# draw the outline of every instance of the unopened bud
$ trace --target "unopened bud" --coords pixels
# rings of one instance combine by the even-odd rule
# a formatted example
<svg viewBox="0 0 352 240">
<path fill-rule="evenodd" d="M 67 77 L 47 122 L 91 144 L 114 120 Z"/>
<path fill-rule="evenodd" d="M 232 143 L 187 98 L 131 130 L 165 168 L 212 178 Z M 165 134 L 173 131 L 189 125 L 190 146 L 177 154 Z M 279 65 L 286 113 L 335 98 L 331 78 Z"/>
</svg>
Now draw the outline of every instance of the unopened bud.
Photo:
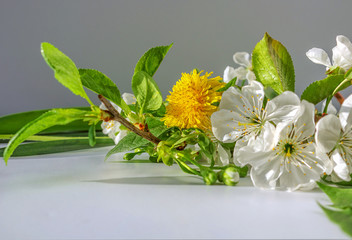
<svg viewBox="0 0 352 240">
<path fill-rule="evenodd" d="M 203 179 L 206 184 L 207 185 L 211 185 L 215 183 L 217 179 L 217 174 L 213 171 L 209 169 L 205 170 L 202 170 L 201 173 L 203 177 Z"/>
<path fill-rule="evenodd" d="M 237 184 L 239 181 L 240 176 L 238 170 L 234 167 L 227 167 L 223 172 L 222 176 L 222 180 L 225 184 L 229 186 L 233 186 Z"/>
</svg>

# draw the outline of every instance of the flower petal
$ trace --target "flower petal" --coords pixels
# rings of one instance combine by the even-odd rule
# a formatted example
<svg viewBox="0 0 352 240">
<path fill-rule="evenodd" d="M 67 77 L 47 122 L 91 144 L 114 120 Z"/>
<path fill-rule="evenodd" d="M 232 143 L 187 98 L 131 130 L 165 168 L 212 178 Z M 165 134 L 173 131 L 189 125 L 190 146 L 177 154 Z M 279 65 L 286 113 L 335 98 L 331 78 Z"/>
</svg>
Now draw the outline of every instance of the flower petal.
<svg viewBox="0 0 352 240">
<path fill-rule="evenodd" d="M 327 54 L 323 49 L 317 48 L 313 48 L 306 52 L 306 56 L 313 62 L 317 64 L 319 64 L 323 65 L 330 68 L 331 64 L 330 60 Z"/>
<path fill-rule="evenodd" d="M 239 116 L 239 114 L 235 112 L 227 110 L 228 109 L 222 109 L 218 111 L 213 113 L 211 117 L 212 130 L 215 137 L 219 140 L 226 143 L 227 142 L 233 142 L 237 140 L 238 138 L 242 136 L 241 131 L 235 129 L 239 128 L 238 123 L 239 121 L 243 121 L 243 118 Z"/>
<path fill-rule="evenodd" d="M 274 159 L 270 161 L 269 162 L 270 158 L 266 158 L 265 164 L 259 167 L 252 167 L 250 174 L 253 183 L 255 187 L 261 188 L 264 189 L 275 189 L 277 184 L 277 181 L 280 177 L 283 172 L 283 169 L 281 165 L 280 167 L 280 161 Z"/>
<path fill-rule="evenodd" d="M 233 58 L 234 62 L 242 66 L 247 67 L 251 66 L 251 58 L 249 53 L 245 52 L 236 52 L 233 56 Z"/>
<path fill-rule="evenodd" d="M 234 69 L 234 73 L 237 78 L 237 80 L 245 80 L 246 78 L 246 74 L 247 76 L 248 70 L 246 68 L 242 67 L 237 67 L 239 68 Z"/>
<path fill-rule="evenodd" d="M 300 129 L 301 133 L 299 138 L 297 139 L 303 139 L 313 135 L 315 131 L 315 124 L 314 120 L 315 112 L 315 108 L 313 104 L 308 102 L 304 99 L 301 103 L 301 111 L 299 115 L 299 116 L 295 122 L 296 127 Z"/>
<path fill-rule="evenodd" d="M 256 77 L 253 71 L 248 70 L 248 71 L 246 75 L 246 79 L 247 79 L 250 84 L 251 82 L 256 80 Z"/>
<path fill-rule="evenodd" d="M 344 50 L 342 50 L 337 46 L 332 49 L 333 55 L 333 64 L 334 66 L 338 66 L 344 69 L 344 70 L 348 70 L 352 65 L 352 61 L 349 60 L 344 57 Z"/>
<path fill-rule="evenodd" d="M 223 77 L 223 81 L 226 83 L 230 82 L 231 80 L 237 76 L 234 68 L 229 66 L 228 65 L 224 71 Z"/>
<path fill-rule="evenodd" d="M 345 181 L 349 181 L 351 180 L 350 173 L 348 167 L 346 163 L 341 156 L 341 154 L 336 150 L 335 150 L 332 155 L 331 158 L 334 163 L 334 169 L 333 167 L 334 172 L 341 180 Z"/>
<path fill-rule="evenodd" d="M 228 165 L 230 163 L 230 159 L 231 153 L 223 148 L 221 145 L 222 144 L 217 144 L 217 150 L 220 162 L 220 165 L 223 166 Z"/>
<path fill-rule="evenodd" d="M 341 106 L 339 114 L 339 118 L 343 129 L 345 130 L 351 127 L 352 125 L 352 113 L 351 115 L 352 109 L 352 94 L 347 98 L 346 98 Z"/>
<path fill-rule="evenodd" d="M 236 88 L 232 87 L 231 87 L 223 93 L 221 101 L 219 105 L 219 109 L 226 109 L 231 111 L 235 111 L 244 114 L 241 112 L 243 111 L 238 109 L 242 108 L 244 104 L 244 107 L 251 107 L 251 103 L 250 105 L 248 101 L 242 94 L 241 91 Z"/>
<path fill-rule="evenodd" d="M 267 114 L 267 119 L 276 123 L 278 123 L 284 121 L 290 121 L 294 119 L 297 115 L 299 113 L 300 107 L 300 100 L 298 96 L 294 93 L 289 91 L 286 91 L 269 101 L 267 104 L 266 110 L 268 115 Z"/>
<path fill-rule="evenodd" d="M 348 38 L 342 35 L 339 35 L 336 37 L 337 47 L 340 51 L 339 51 L 341 54 L 345 59 L 345 60 L 351 64 L 352 64 L 352 44 Z"/>
<path fill-rule="evenodd" d="M 340 121 L 337 116 L 333 115 L 327 115 L 318 121 L 316 128 L 315 140 L 318 147 L 321 151 L 325 153 L 329 153 L 336 145 L 340 139 L 341 127 Z"/>
<path fill-rule="evenodd" d="M 123 93 L 122 96 L 123 100 L 129 105 L 134 104 L 136 103 L 136 99 L 134 95 L 130 93 Z"/>
</svg>

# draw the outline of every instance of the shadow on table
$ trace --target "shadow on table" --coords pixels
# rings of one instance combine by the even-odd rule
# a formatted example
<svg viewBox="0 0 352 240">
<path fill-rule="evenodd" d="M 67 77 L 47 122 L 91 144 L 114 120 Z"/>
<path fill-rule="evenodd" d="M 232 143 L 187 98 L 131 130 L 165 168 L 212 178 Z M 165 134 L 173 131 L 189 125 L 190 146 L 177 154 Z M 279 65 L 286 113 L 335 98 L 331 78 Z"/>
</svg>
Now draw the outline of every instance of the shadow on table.
<svg viewBox="0 0 352 240">
<path fill-rule="evenodd" d="M 140 177 L 118 178 L 111 179 L 93 180 L 89 180 L 85 182 L 89 182 L 108 183 L 111 184 L 131 184 L 152 185 L 202 185 L 204 184 L 202 180 L 196 177 L 188 176 L 153 176 L 151 177 Z"/>
<path fill-rule="evenodd" d="M 107 183 L 110 184 L 123 184 L 146 185 L 205 185 L 202 179 L 197 177 L 189 176 L 153 176 L 149 177 L 139 177 L 117 178 L 110 179 L 92 180 L 88 180 L 84 182 L 87 182 Z M 249 178 L 243 178 L 236 187 L 244 187 L 253 186 Z M 219 183 L 214 185 L 224 185 Z"/>
</svg>

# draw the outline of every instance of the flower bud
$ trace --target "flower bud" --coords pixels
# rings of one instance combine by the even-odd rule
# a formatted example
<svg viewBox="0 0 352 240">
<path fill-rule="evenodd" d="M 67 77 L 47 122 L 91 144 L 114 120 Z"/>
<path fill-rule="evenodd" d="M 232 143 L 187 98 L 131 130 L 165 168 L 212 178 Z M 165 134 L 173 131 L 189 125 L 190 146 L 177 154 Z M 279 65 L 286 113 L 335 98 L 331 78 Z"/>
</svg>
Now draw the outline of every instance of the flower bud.
<svg viewBox="0 0 352 240">
<path fill-rule="evenodd" d="M 201 173 L 203 177 L 203 179 L 206 184 L 207 185 L 211 185 L 215 183 L 217 179 L 217 174 L 213 171 L 209 169 L 205 169 L 207 170 L 202 170 Z"/>
<path fill-rule="evenodd" d="M 229 186 L 233 186 L 237 184 L 239 181 L 240 176 L 238 170 L 234 167 L 227 167 L 223 172 L 222 176 L 222 180 L 225 184 Z"/>
</svg>

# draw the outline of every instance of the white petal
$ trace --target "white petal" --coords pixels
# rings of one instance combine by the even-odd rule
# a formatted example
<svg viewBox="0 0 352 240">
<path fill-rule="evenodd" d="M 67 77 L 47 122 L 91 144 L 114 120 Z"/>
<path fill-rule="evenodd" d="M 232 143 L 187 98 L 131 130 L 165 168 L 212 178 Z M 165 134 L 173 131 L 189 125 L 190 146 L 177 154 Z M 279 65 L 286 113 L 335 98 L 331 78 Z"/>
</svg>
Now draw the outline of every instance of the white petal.
<svg viewBox="0 0 352 240">
<path fill-rule="evenodd" d="M 226 83 L 230 82 L 231 80 L 237 76 L 234 68 L 229 66 L 228 65 L 224 71 L 223 77 L 223 81 Z"/>
<path fill-rule="evenodd" d="M 246 99 L 250 100 L 248 101 L 253 101 L 251 100 L 253 97 L 255 104 L 252 103 L 251 106 L 256 105 L 257 108 L 258 106 L 259 101 L 262 102 L 264 98 L 264 88 L 262 84 L 260 82 L 256 81 L 251 81 L 249 85 L 247 85 L 242 88 L 242 92 Z M 262 103 L 259 103 L 260 107 L 261 107 Z"/>
<path fill-rule="evenodd" d="M 351 115 L 352 107 L 352 94 L 347 98 L 346 98 L 341 106 L 339 114 L 340 121 L 343 129 L 345 130 L 351 127 L 352 125 L 352 113 Z"/>
<path fill-rule="evenodd" d="M 277 184 L 277 181 L 280 177 L 283 171 L 283 169 L 280 165 L 280 161 L 276 159 L 269 161 L 268 157 L 265 162 L 266 163 L 259 167 L 252 167 L 250 175 L 253 183 L 255 187 L 261 188 L 264 189 L 275 189 Z"/>
<path fill-rule="evenodd" d="M 242 66 L 247 67 L 251 66 L 251 58 L 249 53 L 245 52 L 238 52 L 234 54 L 233 57 L 234 62 Z"/>
<path fill-rule="evenodd" d="M 320 64 L 329 67 L 331 66 L 331 63 L 329 58 L 327 54 L 323 49 L 317 48 L 313 48 L 306 52 L 306 56 L 313 62 L 317 64 Z"/>
<path fill-rule="evenodd" d="M 248 70 L 246 77 L 249 83 L 251 83 L 251 81 L 255 81 L 256 79 L 256 77 L 253 71 Z"/>
<path fill-rule="evenodd" d="M 330 100 L 327 110 L 327 114 L 331 114 L 335 115 L 337 114 L 337 110 L 334 106 Z M 325 108 L 326 104 L 326 100 L 324 100 L 322 104 L 322 107 L 321 112 L 323 112 Z"/>
<path fill-rule="evenodd" d="M 116 136 L 114 139 L 115 144 L 116 144 L 128 134 L 128 131 L 126 130 L 121 130 Z"/>
<path fill-rule="evenodd" d="M 301 103 L 301 112 L 299 116 L 295 122 L 296 128 L 299 128 L 302 133 L 299 138 L 300 139 L 306 138 L 314 134 L 315 130 L 315 121 L 314 123 L 315 108 L 313 104 L 308 102 L 304 99 Z"/>
<path fill-rule="evenodd" d="M 348 38 L 342 35 L 340 35 L 336 37 L 337 47 L 340 51 L 342 56 L 346 59 L 346 61 L 350 62 L 352 65 L 352 44 Z"/>
<path fill-rule="evenodd" d="M 294 93 L 289 91 L 285 91 L 285 92 L 279 95 L 268 102 L 267 105 L 266 109 L 268 116 L 267 114 L 267 119 L 276 123 L 284 121 L 290 121 L 294 119 L 297 115 L 299 113 L 300 107 L 300 100 L 298 96 Z"/>
<path fill-rule="evenodd" d="M 211 117 L 212 130 L 215 137 L 219 140 L 223 142 L 233 142 L 237 140 L 238 138 L 242 136 L 240 131 L 235 129 L 239 128 L 237 122 L 242 120 L 238 113 L 224 109 L 222 109 L 218 111 L 213 113 Z"/>
<path fill-rule="evenodd" d="M 136 99 L 134 95 L 130 93 L 123 93 L 122 96 L 123 100 L 129 105 L 134 104 L 136 103 Z"/>
<path fill-rule="evenodd" d="M 217 150 L 219 155 L 219 159 L 221 163 L 222 166 L 228 165 L 230 162 L 230 157 L 231 153 L 223 148 L 220 143 L 219 145 L 218 143 L 217 148 Z"/>
<path fill-rule="evenodd" d="M 338 66 L 344 69 L 344 70 L 348 70 L 352 65 L 351 57 L 350 60 L 349 60 L 344 57 L 344 50 L 341 49 L 337 46 L 332 49 L 333 55 L 333 64 L 334 66 Z"/>
<path fill-rule="evenodd" d="M 243 106 L 244 104 L 246 108 L 247 107 L 251 106 L 248 101 L 243 95 L 241 92 L 241 91 L 234 87 L 231 87 L 223 93 L 222 98 L 219 105 L 219 109 L 226 109 L 232 111 L 239 111 L 238 109 L 244 108 Z"/>
<path fill-rule="evenodd" d="M 234 73 L 237 78 L 237 80 L 245 80 L 246 78 L 246 74 L 247 76 L 248 71 L 247 69 L 243 67 L 239 67 L 239 68 L 234 69 Z"/>
<path fill-rule="evenodd" d="M 334 115 L 327 115 L 318 121 L 316 128 L 315 140 L 317 145 L 319 149 L 325 153 L 329 153 L 336 145 L 340 139 L 341 127 L 341 125 L 339 119 Z"/>
<path fill-rule="evenodd" d="M 332 155 L 331 158 L 333 161 L 335 166 L 334 167 L 334 173 L 341 179 L 345 181 L 350 181 L 351 179 L 347 164 L 346 163 L 343 159 L 340 154 L 337 150 L 335 150 Z"/>
</svg>

